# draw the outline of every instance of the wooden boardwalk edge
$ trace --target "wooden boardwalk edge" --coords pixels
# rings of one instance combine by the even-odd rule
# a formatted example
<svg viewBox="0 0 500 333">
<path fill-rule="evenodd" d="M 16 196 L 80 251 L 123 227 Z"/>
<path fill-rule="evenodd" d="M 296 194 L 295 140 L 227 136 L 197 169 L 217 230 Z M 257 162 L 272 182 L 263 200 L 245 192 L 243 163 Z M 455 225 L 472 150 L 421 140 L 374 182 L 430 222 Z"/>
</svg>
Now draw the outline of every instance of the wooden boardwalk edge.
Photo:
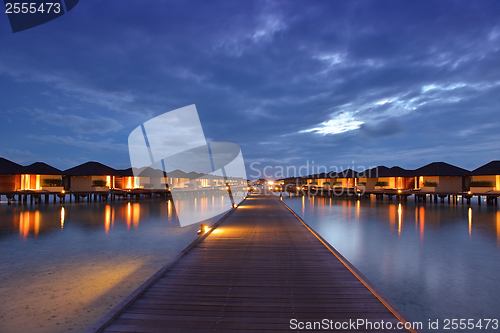
<svg viewBox="0 0 500 333">
<path fill-rule="evenodd" d="M 351 271 L 362 284 L 368 288 L 373 295 L 379 299 L 384 306 L 399 320 L 404 323 L 408 322 L 411 323 L 412 321 L 409 316 L 372 283 L 352 264 L 320 235 L 313 230 L 310 226 L 287 205 L 280 198 L 279 200 L 309 231 L 329 250 L 330 250 L 345 267 Z M 413 333 L 426 333 L 422 330 L 417 331 L 413 329 L 407 329 Z"/>
<path fill-rule="evenodd" d="M 208 236 L 212 231 L 218 227 L 221 222 L 225 219 L 242 203 L 246 200 L 246 196 L 236 207 L 230 210 L 216 222 L 211 227 L 209 231 L 203 234 L 198 237 L 175 257 L 139 287 L 105 315 L 98 321 L 83 333 L 96 333 L 101 332 L 115 319 L 131 304 L 136 300 L 149 288 L 163 276 L 171 268 L 194 247 Z"/>
</svg>

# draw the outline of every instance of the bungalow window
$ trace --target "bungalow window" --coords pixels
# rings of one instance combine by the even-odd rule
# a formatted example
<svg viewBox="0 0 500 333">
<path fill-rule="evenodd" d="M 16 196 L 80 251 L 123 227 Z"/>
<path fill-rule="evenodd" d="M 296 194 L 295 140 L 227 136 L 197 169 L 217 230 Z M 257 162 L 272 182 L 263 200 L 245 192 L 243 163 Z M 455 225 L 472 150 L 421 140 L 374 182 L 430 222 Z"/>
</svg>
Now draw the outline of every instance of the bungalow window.
<svg viewBox="0 0 500 333">
<path fill-rule="evenodd" d="M 21 177 L 21 190 L 39 190 L 40 188 L 40 175 L 36 175 L 22 174 Z"/>
</svg>

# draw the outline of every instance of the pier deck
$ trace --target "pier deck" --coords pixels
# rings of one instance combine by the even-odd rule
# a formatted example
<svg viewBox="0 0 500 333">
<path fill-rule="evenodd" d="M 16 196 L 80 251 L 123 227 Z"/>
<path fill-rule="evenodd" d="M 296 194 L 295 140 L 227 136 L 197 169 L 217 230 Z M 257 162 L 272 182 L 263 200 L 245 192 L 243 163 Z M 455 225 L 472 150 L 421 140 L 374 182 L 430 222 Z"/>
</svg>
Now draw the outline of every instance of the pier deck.
<svg viewBox="0 0 500 333">
<path fill-rule="evenodd" d="M 381 298 L 370 284 L 333 249 L 311 231 L 273 195 L 251 195 L 205 238 L 199 242 L 143 292 L 138 292 L 134 300 L 119 309 L 114 309 L 115 314 L 106 316 L 86 332 L 248 332 L 269 332 L 290 331 L 290 320 L 294 318 L 302 322 L 326 319 L 341 322 L 363 318 L 373 322 L 392 322 L 394 327 L 404 316 Z"/>
</svg>

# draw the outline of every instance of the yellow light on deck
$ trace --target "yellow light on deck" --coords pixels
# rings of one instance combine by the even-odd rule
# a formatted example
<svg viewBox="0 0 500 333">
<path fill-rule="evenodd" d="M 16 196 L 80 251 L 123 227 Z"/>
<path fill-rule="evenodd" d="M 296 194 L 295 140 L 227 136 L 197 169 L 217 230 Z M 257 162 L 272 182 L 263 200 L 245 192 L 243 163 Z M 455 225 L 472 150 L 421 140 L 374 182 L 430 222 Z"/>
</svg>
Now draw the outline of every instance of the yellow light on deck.
<svg viewBox="0 0 500 333">
<path fill-rule="evenodd" d="M 399 190 L 398 189 L 398 193 L 401 193 L 403 191 Z"/>
<path fill-rule="evenodd" d="M 471 194 L 471 191 L 468 191 L 468 194 Z"/>
<path fill-rule="evenodd" d="M 269 185 L 273 185 L 275 183 L 273 181 L 269 181 L 268 183 Z"/>
<path fill-rule="evenodd" d="M 200 234 L 208 232 L 210 229 L 210 227 L 209 226 L 205 224 L 201 224 L 201 226 L 200 230 L 198 230 L 197 234 Z"/>
<path fill-rule="evenodd" d="M 64 194 L 65 192 L 65 190 L 62 190 L 61 193 Z"/>
</svg>

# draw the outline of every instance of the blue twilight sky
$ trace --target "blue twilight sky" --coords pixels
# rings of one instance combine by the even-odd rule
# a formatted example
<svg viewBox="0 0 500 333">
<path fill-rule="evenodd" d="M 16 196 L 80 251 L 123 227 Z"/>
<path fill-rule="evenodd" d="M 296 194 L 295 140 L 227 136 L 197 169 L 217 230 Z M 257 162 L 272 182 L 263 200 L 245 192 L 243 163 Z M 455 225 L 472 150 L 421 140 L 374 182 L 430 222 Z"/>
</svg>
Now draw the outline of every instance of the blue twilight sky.
<svg viewBox="0 0 500 333">
<path fill-rule="evenodd" d="M 383 165 L 416 168 L 434 161 L 445 161 L 471 170 L 500 156 L 500 1 L 168 1 L 82 0 L 71 12 L 41 26 L 12 34 L 6 13 L 0 15 L 0 156 L 25 165 L 41 160 L 62 170 L 93 159 L 116 168 L 130 168 L 126 139 L 132 130 L 145 121 L 170 110 L 195 103 L 208 141 L 231 141 L 241 146 L 249 177 L 258 176 L 250 167 L 283 166 L 321 165 L 342 167 Z"/>
</svg>

